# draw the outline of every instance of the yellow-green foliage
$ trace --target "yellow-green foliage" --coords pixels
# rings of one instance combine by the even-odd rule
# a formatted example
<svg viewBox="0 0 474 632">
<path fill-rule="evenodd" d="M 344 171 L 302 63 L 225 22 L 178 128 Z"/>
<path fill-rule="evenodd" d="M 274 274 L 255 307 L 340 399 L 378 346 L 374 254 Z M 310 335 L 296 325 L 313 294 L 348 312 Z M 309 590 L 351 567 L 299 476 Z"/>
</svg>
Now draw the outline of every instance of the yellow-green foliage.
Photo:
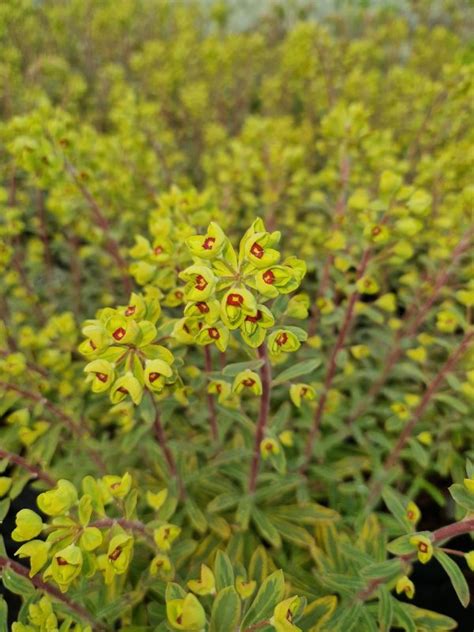
<svg viewBox="0 0 474 632">
<path fill-rule="evenodd" d="M 207 632 L 443 631 L 455 628 L 454 619 L 400 600 L 398 594 L 416 600 L 413 565 L 440 562 L 464 607 L 470 602 L 465 572 L 474 568 L 473 552 L 445 550 L 442 545 L 456 535 L 474 532 L 473 206 L 473 53 L 468 39 L 472 8 L 464 0 L 335 3 L 292 1 L 241 3 L 162 0 L 2 0 L 0 12 L 0 517 L 15 524 L 0 539 L 0 574 L 4 587 L 24 599 L 16 623 L 0 596 L 0 632 L 100 631 L 157 632 L 180 630 Z M 27 484 L 36 501 L 27 503 Z"/>
</svg>

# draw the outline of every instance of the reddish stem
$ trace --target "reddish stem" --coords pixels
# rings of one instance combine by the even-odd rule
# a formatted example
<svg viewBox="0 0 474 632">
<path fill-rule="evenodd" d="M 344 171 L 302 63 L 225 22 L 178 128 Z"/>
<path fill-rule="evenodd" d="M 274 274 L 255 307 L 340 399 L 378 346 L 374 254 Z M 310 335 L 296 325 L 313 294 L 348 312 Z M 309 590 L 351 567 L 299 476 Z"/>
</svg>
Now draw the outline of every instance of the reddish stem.
<svg viewBox="0 0 474 632">
<path fill-rule="evenodd" d="M 209 414 L 209 418 L 211 429 L 212 438 L 216 443 L 218 440 L 218 430 L 216 410 L 214 398 L 211 393 L 207 393 L 207 398 Z M 205 371 L 208 377 L 212 370 L 212 359 L 210 347 L 209 345 L 204 346 L 205 367 Z"/>
<path fill-rule="evenodd" d="M 17 393 L 26 399 L 41 404 L 54 416 L 61 420 L 69 429 L 71 433 L 82 439 L 87 434 L 87 430 L 77 423 L 73 418 L 57 407 L 43 395 L 28 391 L 16 385 L 2 381 L 0 381 L 0 388 L 13 391 Z M 99 469 L 104 472 L 106 468 L 101 456 L 96 450 L 89 448 L 88 452 L 91 458 Z"/>
<path fill-rule="evenodd" d="M 7 459 L 11 463 L 16 465 L 29 472 L 35 478 L 44 482 L 51 487 L 54 487 L 56 484 L 56 480 L 47 473 L 37 466 L 29 463 L 22 457 L 16 454 L 12 453 L 0 448 L 0 459 Z"/>
<path fill-rule="evenodd" d="M 265 430 L 268 420 L 270 408 L 271 380 L 271 368 L 266 346 L 265 341 L 258 349 L 258 356 L 264 362 L 260 370 L 262 385 L 262 394 L 260 402 L 260 410 L 256 430 L 254 448 L 251 466 L 248 489 L 249 493 L 252 494 L 255 492 L 261 456 L 260 445 L 264 437 Z"/>
<path fill-rule="evenodd" d="M 37 574 L 35 577 L 29 577 L 29 572 L 27 568 L 15 561 L 7 557 L 0 556 L 0 570 L 4 568 L 9 568 L 19 575 L 27 579 L 37 589 L 46 593 L 60 602 L 72 613 L 78 617 L 80 622 L 88 621 L 94 631 L 100 632 L 108 630 L 107 626 L 95 620 L 89 611 L 84 608 L 79 604 L 73 601 L 66 595 L 62 593 L 58 588 L 53 585 L 43 581 Z"/>
<path fill-rule="evenodd" d="M 119 246 L 117 242 L 111 235 L 112 231 L 109 222 L 92 194 L 82 181 L 73 164 L 66 158 L 64 160 L 66 169 L 91 209 L 92 215 L 94 222 L 103 232 L 105 239 L 105 247 L 117 265 L 120 272 L 124 289 L 127 295 L 131 293 L 132 287 L 131 279 L 128 273 L 128 267 L 126 261 L 121 255 Z"/>
<path fill-rule="evenodd" d="M 468 347 L 470 342 L 474 337 L 474 331 L 471 331 L 466 334 L 455 352 L 451 354 L 443 366 L 427 388 L 420 402 L 414 411 L 411 418 L 404 427 L 395 446 L 386 458 L 383 468 L 387 472 L 392 469 L 399 460 L 401 452 L 412 434 L 415 427 L 420 420 L 425 410 L 442 383 L 455 366 Z M 371 492 L 369 495 L 369 504 L 376 500 L 384 484 L 380 481 L 371 485 Z"/>
<path fill-rule="evenodd" d="M 314 442 L 320 427 L 328 394 L 335 376 L 337 367 L 337 358 L 345 343 L 346 337 L 351 327 L 354 315 L 354 309 L 360 293 L 356 290 L 350 296 L 348 302 L 345 317 L 334 347 L 330 356 L 326 375 L 323 390 L 319 399 L 309 436 L 306 444 L 305 455 L 305 459 L 300 469 L 301 474 L 305 474 L 311 460 L 313 452 Z M 359 280 L 365 273 L 370 255 L 370 250 L 366 249 L 363 254 L 357 273 L 357 280 Z"/>
<path fill-rule="evenodd" d="M 142 522 L 123 518 L 103 518 L 105 519 L 100 519 L 89 524 L 90 527 L 103 528 L 110 528 L 117 524 L 121 526 L 124 529 L 138 534 L 144 538 L 150 544 L 155 548 L 154 540 L 147 528 Z"/>
<path fill-rule="evenodd" d="M 372 400 L 377 396 L 384 385 L 391 371 L 403 353 L 402 341 L 412 337 L 416 333 L 428 314 L 430 309 L 448 280 L 453 268 L 467 249 L 468 249 L 474 229 L 470 228 L 464 235 L 454 250 L 449 263 L 437 276 L 429 296 L 419 310 L 416 310 L 416 303 L 413 304 L 414 309 L 409 310 L 405 317 L 405 326 L 398 330 L 393 343 L 393 347 L 387 357 L 381 374 L 378 379 L 374 382 L 366 395 L 356 408 L 350 415 L 347 420 L 349 426 L 364 413 L 368 408 Z"/>
<path fill-rule="evenodd" d="M 178 484 L 179 491 L 181 499 L 185 496 L 185 492 L 183 484 L 178 472 L 175 460 L 171 450 L 168 445 L 164 428 L 161 422 L 161 418 L 157 404 L 151 392 L 149 393 L 155 410 L 155 419 L 153 425 L 154 432 L 158 443 L 161 448 L 167 464 L 171 476 L 175 478 Z"/>
</svg>

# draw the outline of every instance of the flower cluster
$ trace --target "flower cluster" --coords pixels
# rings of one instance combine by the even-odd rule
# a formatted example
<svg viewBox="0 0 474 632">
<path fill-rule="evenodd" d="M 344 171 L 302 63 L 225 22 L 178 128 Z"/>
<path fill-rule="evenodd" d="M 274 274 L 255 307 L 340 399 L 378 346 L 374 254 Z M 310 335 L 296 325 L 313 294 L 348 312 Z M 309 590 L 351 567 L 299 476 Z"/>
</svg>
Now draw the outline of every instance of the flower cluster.
<svg viewBox="0 0 474 632">
<path fill-rule="evenodd" d="M 156 493 L 148 491 L 146 501 L 156 514 L 149 526 L 130 518 L 134 515 L 137 502 L 137 493 L 133 486 L 131 475 L 127 472 L 123 476 L 106 475 L 97 480 L 87 475 L 82 482 L 82 493 L 69 481 L 60 478 L 55 488 L 40 494 L 37 499 L 38 509 L 49 518 L 45 523 L 38 513 L 29 509 L 21 509 L 16 516 L 16 525 L 11 538 L 17 542 L 25 542 L 15 553 L 20 558 L 28 558 L 30 562 L 30 578 L 43 569 L 43 580 L 52 579 L 65 593 L 79 576 L 90 580 L 98 571 L 102 574 L 106 585 L 111 584 L 116 576 L 123 575 L 127 572 L 133 555 L 136 533 L 145 539 L 155 553 L 149 568 L 150 575 L 171 578 L 175 575 L 169 555 L 173 542 L 180 535 L 181 529 L 168 521 L 176 505 L 166 488 Z M 109 513 L 115 514 L 125 506 L 126 518 L 109 517 Z"/>
<path fill-rule="evenodd" d="M 271 354 L 296 351 L 304 338 L 296 328 L 275 327 L 275 317 L 267 303 L 271 300 L 294 291 L 298 288 L 306 272 L 306 264 L 301 260 L 292 256 L 280 262 L 281 254 L 276 248 L 280 239 L 280 232 L 267 232 L 262 219 L 256 219 L 241 239 L 238 255 L 220 226 L 212 221 L 205 235 L 193 235 L 186 242 L 195 262 L 180 273 L 180 278 L 185 281 L 184 294 L 187 302 L 183 318 L 177 324 L 174 331 L 176 337 L 183 342 L 195 342 L 201 345 L 215 344 L 220 351 L 224 351 L 228 345 L 231 331 L 238 329 L 244 342 L 253 348 L 259 347 L 268 335 L 268 343 Z"/>
<path fill-rule="evenodd" d="M 162 345 L 156 344 L 157 334 L 156 322 L 161 312 L 160 304 L 155 293 L 150 292 L 145 296 L 133 292 L 127 305 L 116 309 L 105 308 L 99 312 L 97 319 L 86 321 L 82 331 L 87 338 L 79 347 L 80 352 L 90 360 L 84 370 L 87 374 L 93 393 L 110 391 L 110 399 L 113 404 L 118 404 L 129 397 L 136 406 L 142 401 L 144 389 L 161 396 L 177 379 L 177 374 L 172 353 Z"/>
</svg>

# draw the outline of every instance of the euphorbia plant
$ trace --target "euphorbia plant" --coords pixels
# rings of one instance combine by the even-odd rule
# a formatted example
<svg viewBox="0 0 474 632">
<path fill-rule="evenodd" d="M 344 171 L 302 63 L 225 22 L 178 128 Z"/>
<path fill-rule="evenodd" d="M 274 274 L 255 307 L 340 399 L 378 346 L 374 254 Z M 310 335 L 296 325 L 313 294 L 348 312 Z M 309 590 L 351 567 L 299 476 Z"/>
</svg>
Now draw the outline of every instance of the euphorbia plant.
<svg viewBox="0 0 474 632">
<path fill-rule="evenodd" d="M 0 10 L 2 92 L 0 96 L 0 491 L 0 574 L 7 598 L 0 598 L 0 628 L 18 632 L 76 630 L 241 632 L 367 630 L 445 631 L 456 627 L 439 600 L 423 604 L 417 567 L 440 563 L 463 607 L 470 601 L 466 577 L 474 567 L 469 535 L 474 532 L 472 425 L 473 371 L 472 197 L 469 111 L 472 89 L 472 57 L 466 37 L 464 3 L 408 2 L 403 9 L 343 9 L 333 18 L 312 19 L 319 7 L 294 8 L 290 3 L 241 30 L 228 3 L 106 2 L 31 3 L 6 0 Z M 10 604 L 10 592 L 22 597 L 19 612 Z"/>
</svg>

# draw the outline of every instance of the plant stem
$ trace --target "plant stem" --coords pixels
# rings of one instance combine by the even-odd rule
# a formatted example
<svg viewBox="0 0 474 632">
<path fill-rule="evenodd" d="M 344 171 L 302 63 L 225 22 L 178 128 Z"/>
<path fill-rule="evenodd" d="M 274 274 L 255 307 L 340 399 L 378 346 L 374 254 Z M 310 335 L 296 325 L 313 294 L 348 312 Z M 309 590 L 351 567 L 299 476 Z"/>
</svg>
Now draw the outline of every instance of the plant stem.
<svg viewBox="0 0 474 632">
<path fill-rule="evenodd" d="M 168 445 L 164 428 L 161 422 L 161 416 L 156 402 L 151 392 L 149 394 L 155 410 L 155 418 L 153 424 L 154 433 L 158 443 L 161 448 L 167 464 L 171 476 L 176 479 L 178 485 L 180 497 L 183 498 L 185 495 L 185 490 L 181 479 L 179 475 L 175 460 L 172 452 Z"/>
<path fill-rule="evenodd" d="M 95 632 L 104 632 L 109 629 L 106 625 L 95 620 L 89 611 L 84 608 L 79 604 L 71 600 L 67 595 L 60 592 L 60 590 L 53 585 L 43 581 L 39 576 L 29 577 L 29 572 L 27 568 L 15 561 L 7 557 L 0 556 L 0 570 L 4 568 L 9 568 L 18 574 L 30 581 L 35 588 L 46 593 L 60 602 L 72 613 L 76 615 L 81 623 L 87 621 Z"/>
<path fill-rule="evenodd" d="M 139 521 L 122 518 L 103 518 L 105 519 L 100 519 L 89 524 L 90 527 L 103 528 L 108 528 L 112 527 L 116 524 L 120 525 L 124 529 L 139 534 L 154 548 L 156 548 L 153 538 L 146 526 L 146 525 Z"/>
<path fill-rule="evenodd" d="M 384 366 L 379 377 L 372 385 L 363 399 L 347 419 L 349 426 L 364 413 L 368 408 L 372 400 L 379 394 L 392 370 L 403 353 L 402 341 L 414 336 L 428 314 L 430 309 L 446 284 L 453 269 L 459 260 L 469 247 L 474 230 L 474 228 L 469 228 L 458 243 L 452 254 L 448 265 L 440 271 L 436 278 L 432 289 L 427 299 L 419 309 L 416 309 L 417 303 L 413 302 L 413 308 L 409 310 L 404 318 L 405 322 L 405 326 L 398 330 L 392 345 L 392 349 L 386 358 Z"/>
<path fill-rule="evenodd" d="M 315 439 L 319 431 L 328 394 L 335 376 L 337 367 L 337 358 L 345 343 L 346 337 L 352 324 L 356 302 L 359 297 L 359 292 L 355 290 L 350 296 L 348 302 L 344 320 L 335 344 L 330 356 L 323 389 L 316 408 L 312 426 L 310 432 L 306 445 L 304 461 L 300 469 L 300 473 L 304 475 L 311 461 Z M 356 278 L 358 281 L 364 275 L 370 255 L 370 250 L 366 249 L 363 254 L 357 273 Z"/>
<path fill-rule="evenodd" d="M 251 495 L 255 492 L 261 456 L 260 445 L 263 439 L 265 430 L 268 420 L 270 408 L 271 380 L 271 368 L 265 341 L 258 348 L 258 356 L 264 362 L 260 370 L 262 385 L 262 394 L 260 402 L 260 410 L 256 430 L 254 448 L 250 473 L 248 490 Z"/>
<path fill-rule="evenodd" d="M 218 430 L 216 410 L 214 398 L 211 393 L 207 393 L 207 398 L 209 414 L 209 418 L 211 429 L 212 438 L 214 442 L 218 442 Z M 205 371 L 207 376 L 212 372 L 212 359 L 210 347 L 209 345 L 204 346 L 205 367 Z"/>
<path fill-rule="evenodd" d="M 14 384 L 2 381 L 0 381 L 0 388 L 13 391 L 17 393 L 26 399 L 41 404 L 54 416 L 63 422 L 68 427 L 72 434 L 81 439 L 87 434 L 87 430 L 78 423 L 70 416 L 59 408 L 52 402 L 43 395 L 26 390 Z M 88 448 L 88 453 L 90 457 L 94 462 L 101 472 L 105 472 L 106 468 L 105 464 L 100 454 L 92 448 Z"/>
<path fill-rule="evenodd" d="M 433 544 L 439 543 L 467 533 L 474 532 L 474 518 L 471 518 L 447 525 L 431 533 L 431 540 Z M 363 601 L 369 598 L 377 587 L 385 581 L 383 578 L 373 578 L 364 589 L 357 594 L 356 599 Z M 397 557 L 402 562 L 411 562 L 417 555 L 416 550 L 411 553 Z M 461 552 L 448 549 L 440 548 L 446 552 L 452 554 L 464 556 L 465 554 Z"/>
<path fill-rule="evenodd" d="M 449 356 L 447 360 L 426 390 L 420 402 L 414 411 L 412 417 L 406 424 L 397 442 L 385 460 L 383 467 L 386 473 L 392 469 L 399 460 L 401 452 L 412 434 L 415 427 L 441 384 L 452 370 L 465 352 L 474 336 L 474 331 L 469 331 L 465 335 L 457 349 Z M 378 496 L 383 486 L 383 481 L 373 482 L 369 488 L 370 492 L 368 501 L 369 505 L 379 498 Z"/>
<path fill-rule="evenodd" d="M 102 230 L 105 240 L 105 247 L 115 262 L 121 274 L 122 282 L 125 291 L 128 297 L 132 289 L 132 285 L 130 277 L 128 273 L 128 267 L 126 261 L 121 255 L 119 246 L 117 242 L 111 235 L 111 230 L 109 222 L 92 194 L 82 181 L 74 165 L 64 156 L 64 162 L 66 170 L 69 174 L 91 209 L 93 219 L 95 224 Z"/>
<path fill-rule="evenodd" d="M 22 457 L 16 454 L 12 453 L 0 448 L 0 459 L 7 459 L 11 463 L 16 465 L 22 468 L 31 473 L 34 478 L 44 481 L 48 486 L 53 487 L 56 485 L 56 480 L 47 473 L 37 466 L 29 463 Z"/>
</svg>

